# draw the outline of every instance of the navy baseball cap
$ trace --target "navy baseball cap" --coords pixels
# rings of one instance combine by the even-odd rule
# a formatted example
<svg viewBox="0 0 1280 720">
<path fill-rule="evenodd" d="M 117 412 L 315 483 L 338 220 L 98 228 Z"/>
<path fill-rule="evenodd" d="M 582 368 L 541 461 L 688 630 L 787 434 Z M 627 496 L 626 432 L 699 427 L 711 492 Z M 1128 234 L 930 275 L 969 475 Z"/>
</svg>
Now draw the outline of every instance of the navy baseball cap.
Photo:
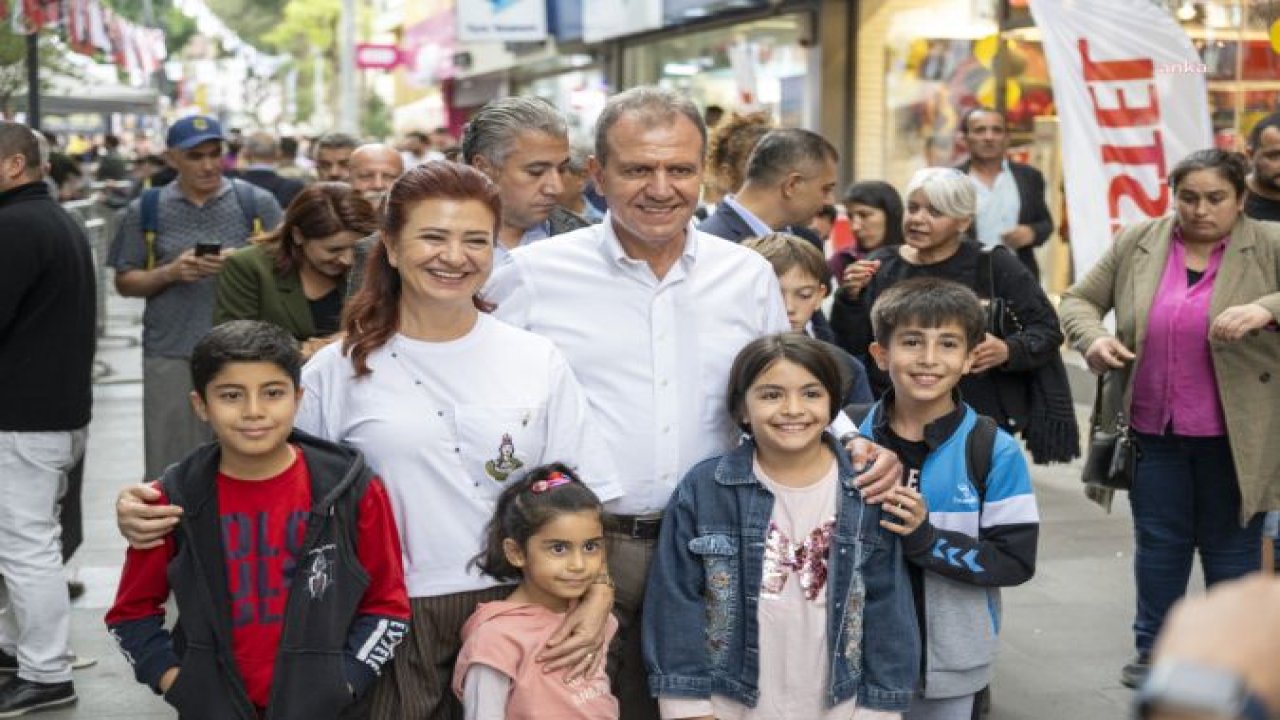
<svg viewBox="0 0 1280 720">
<path fill-rule="evenodd" d="M 221 125 L 214 117 L 196 115 L 182 118 L 171 125 L 167 134 L 166 144 L 168 148 L 186 150 L 211 140 L 225 141 Z"/>
</svg>

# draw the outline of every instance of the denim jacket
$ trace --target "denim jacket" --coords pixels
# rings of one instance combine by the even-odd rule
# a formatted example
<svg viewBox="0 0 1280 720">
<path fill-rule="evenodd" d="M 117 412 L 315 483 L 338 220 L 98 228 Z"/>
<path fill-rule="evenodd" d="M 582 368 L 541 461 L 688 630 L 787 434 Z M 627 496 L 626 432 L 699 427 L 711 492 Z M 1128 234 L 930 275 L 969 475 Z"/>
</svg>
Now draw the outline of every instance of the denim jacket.
<svg viewBox="0 0 1280 720">
<path fill-rule="evenodd" d="M 753 474 L 754 443 L 748 440 L 728 454 L 700 462 L 683 478 L 667 508 L 648 580 L 643 613 L 643 647 L 653 695 L 707 698 L 716 693 L 754 708 L 758 699 L 758 604 L 762 580 L 765 539 L 775 499 Z M 858 706 L 889 712 L 905 712 L 915 688 L 920 664 L 920 642 L 908 572 L 897 536 L 879 527 L 881 509 L 862 503 L 847 454 L 829 436 L 825 439 L 837 457 L 840 486 L 837 518 L 828 567 L 828 704 L 835 705 L 856 696 Z"/>
</svg>

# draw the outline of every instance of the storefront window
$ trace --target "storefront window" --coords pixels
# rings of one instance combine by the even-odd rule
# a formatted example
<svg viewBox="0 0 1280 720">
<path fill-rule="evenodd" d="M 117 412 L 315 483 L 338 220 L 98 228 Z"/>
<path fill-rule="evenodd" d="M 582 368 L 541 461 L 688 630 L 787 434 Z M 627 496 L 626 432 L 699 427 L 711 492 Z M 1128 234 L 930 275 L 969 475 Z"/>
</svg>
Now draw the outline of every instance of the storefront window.
<svg viewBox="0 0 1280 720">
<path fill-rule="evenodd" d="M 1212 122 L 1216 144 L 1223 149 L 1243 149 L 1249 131 L 1258 120 L 1276 109 L 1280 96 L 1280 57 L 1271 38 L 1280 39 L 1280 29 L 1273 31 L 1280 19 L 1280 3 L 1269 0 L 1235 0 L 1224 2 L 1172 2 L 1168 4 L 1201 54 L 1203 65 L 1200 70 L 1206 73 Z"/>
<path fill-rule="evenodd" d="M 644 84 L 653 84 L 686 92 L 699 106 L 718 105 L 728 110 L 763 109 L 772 113 L 781 125 L 804 126 L 809 108 L 809 53 L 801 40 L 808 37 L 808 14 L 793 14 L 747 22 L 729 27 L 690 33 L 646 44 L 629 46 L 624 52 L 624 84 L 629 87 Z"/>
<path fill-rule="evenodd" d="M 883 113 L 867 113 L 867 121 L 879 125 L 871 135 L 859 130 L 859 177 L 881 177 L 901 187 L 915 170 L 926 165 L 950 165 L 964 159 L 964 147 L 957 140 L 959 118 L 968 107 L 996 105 L 998 0 L 882 0 L 864 14 L 864 43 L 875 44 L 860 51 L 860 60 L 876 47 L 882 48 L 883 60 L 872 55 L 859 77 L 865 82 L 878 70 L 884 86 Z M 1216 145 L 1226 149 L 1243 149 L 1247 133 L 1262 116 L 1280 107 L 1280 3 L 1276 0 L 1229 0 L 1221 1 L 1159 0 L 1185 29 L 1202 56 L 1202 67 L 1180 70 L 1205 72 Z M 1038 30 L 1034 26 L 1024 0 L 1012 0 L 1004 34 L 1007 62 L 1002 66 L 1013 155 L 1026 159 L 1032 156 L 1036 116 L 1054 115 L 1053 94 Z M 878 135 L 879 147 L 870 147 L 867 140 Z M 868 30 L 867 21 L 880 24 Z"/>
</svg>

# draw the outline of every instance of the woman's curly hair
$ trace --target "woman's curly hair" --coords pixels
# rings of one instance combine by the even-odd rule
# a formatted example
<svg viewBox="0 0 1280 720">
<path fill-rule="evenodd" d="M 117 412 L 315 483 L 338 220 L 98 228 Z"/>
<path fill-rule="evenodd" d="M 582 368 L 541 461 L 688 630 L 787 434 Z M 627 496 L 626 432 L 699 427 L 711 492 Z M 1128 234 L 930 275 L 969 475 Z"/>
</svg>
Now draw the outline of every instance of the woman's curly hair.
<svg viewBox="0 0 1280 720">
<path fill-rule="evenodd" d="M 732 113 L 715 127 L 709 140 L 706 163 L 708 176 L 717 189 L 723 194 L 735 193 L 740 189 L 745 179 L 747 163 L 752 151 L 760 139 L 775 126 L 773 118 L 767 111 L 745 114 Z"/>
</svg>

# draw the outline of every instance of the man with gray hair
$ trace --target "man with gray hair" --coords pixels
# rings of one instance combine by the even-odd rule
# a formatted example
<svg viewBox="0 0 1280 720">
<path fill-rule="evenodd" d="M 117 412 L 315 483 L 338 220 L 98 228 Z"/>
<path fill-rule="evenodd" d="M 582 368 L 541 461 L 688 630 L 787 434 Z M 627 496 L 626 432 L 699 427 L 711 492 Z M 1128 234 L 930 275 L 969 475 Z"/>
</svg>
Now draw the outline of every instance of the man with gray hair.
<svg viewBox="0 0 1280 720">
<path fill-rule="evenodd" d="M 351 155 L 360 144 L 356 138 L 345 133 L 331 132 L 323 135 L 316 140 L 314 150 L 315 169 L 318 181 L 347 182 L 350 178 L 349 164 Z"/>
<path fill-rule="evenodd" d="M 698 230 L 692 223 L 703 175 L 706 134 L 701 112 L 686 97 L 655 87 L 637 87 L 611 97 L 598 121 L 590 173 L 610 206 L 605 222 L 514 250 L 507 265 L 496 267 L 484 298 L 497 304 L 496 317 L 547 337 L 558 346 L 583 386 L 626 493 L 607 507 L 612 519 L 605 531 L 610 575 L 597 580 L 617 585 L 613 606 L 620 628 L 609 654 L 609 669 L 625 720 L 658 718 L 640 648 L 641 608 L 650 560 L 654 552 L 663 512 L 677 483 L 695 463 L 733 448 L 740 433 L 726 409 L 725 389 L 734 357 L 750 340 L 789 329 L 778 282 L 768 262 L 757 253 Z M 579 626 L 558 630 L 544 656 L 549 670 L 566 661 L 575 673 L 594 666 L 595 654 L 575 655 L 581 638 L 602 638 L 608 608 L 594 598 L 583 602 L 590 615 Z M 863 461 L 876 457 L 874 467 L 858 477 L 874 500 L 896 483 L 901 471 L 895 456 L 859 445 L 856 457 Z M 839 434 L 853 429 L 847 418 Z"/>
<path fill-rule="evenodd" d="M 371 202 L 376 208 L 380 207 L 383 198 L 393 184 L 404 172 L 406 168 L 400 153 L 389 145 L 378 143 L 372 143 L 359 146 L 350 156 L 349 161 L 350 176 L 349 181 L 353 188 Z"/>
<path fill-rule="evenodd" d="M 502 206 L 502 218 L 495 249 L 494 267 L 503 265 L 512 249 L 549 237 L 588 226 L 587 221 L 559 206 L 559 197 L 563 190 L 562 173 L 570 158 L 567 125 L 562 115 L 552 106 L 541 98 L 509 97 L 493 101 L 482 107 L 466 126 L 462 141 L 462 161 L 480 170 L 498 185 Z"/>
<path fill-rule="evenodd" d="M 30 127 L 0 120 L 0 223 L 6 238 L 0 245 L 0 378 L 0 533 L 0 668 L 17 675 L 0 689 L 0 717 L 14 717 L 33 710 L 75 703 L 76 696 L 71 677 L 72 655 L 69 648 L 70 605 L 62 570 L 58 504 L 68 480 L 67 475 L 83 453 L 92 403 L 91 369 L 95 343 L 95 276 L 89 243 L 76 221 L 53 199 L 43 179 L 46 150 Z"/>
<path fill-rule="evenodd" d="M 592 224 L 602 222 L 605 212 L 595 207 L 587 197 L 586 190 L 591 181 L 588 166 L 592 150 L 587 144 L 575 143 L 571 147 L 569 161 L 560 172 L 563 189 L 559 199 L 560 207 L 582 218 Z"/>
<path fill-rule="evenodd" d="M 271 193 L 281 208 L 287 208 L 293 199 L 305 187 L 301 181 L 280 176 L 276 168 L 280 158 L 280 147 L 275 137 L 266 132 L 257 132 L 248 136 L 244 143 L 241 153 L 244 168 L 238 172 L 238 176 L 246 181 Z"/>
<path fill-rule="evenodd" d="M 818 238 L 806 227 L 823 205 L 833 202 L 832 194 L 836 185 L 838 153 L 834 146 L 820 135 L 803 129 L 774 129 L 763 136 L 750 155 L 744 184 L 738 193 L 725 196 L 714 213 L 699 226 L 699 230 L 736 242 L 777 231 L 798 235 L 814 243 Z"/>
</svg>

